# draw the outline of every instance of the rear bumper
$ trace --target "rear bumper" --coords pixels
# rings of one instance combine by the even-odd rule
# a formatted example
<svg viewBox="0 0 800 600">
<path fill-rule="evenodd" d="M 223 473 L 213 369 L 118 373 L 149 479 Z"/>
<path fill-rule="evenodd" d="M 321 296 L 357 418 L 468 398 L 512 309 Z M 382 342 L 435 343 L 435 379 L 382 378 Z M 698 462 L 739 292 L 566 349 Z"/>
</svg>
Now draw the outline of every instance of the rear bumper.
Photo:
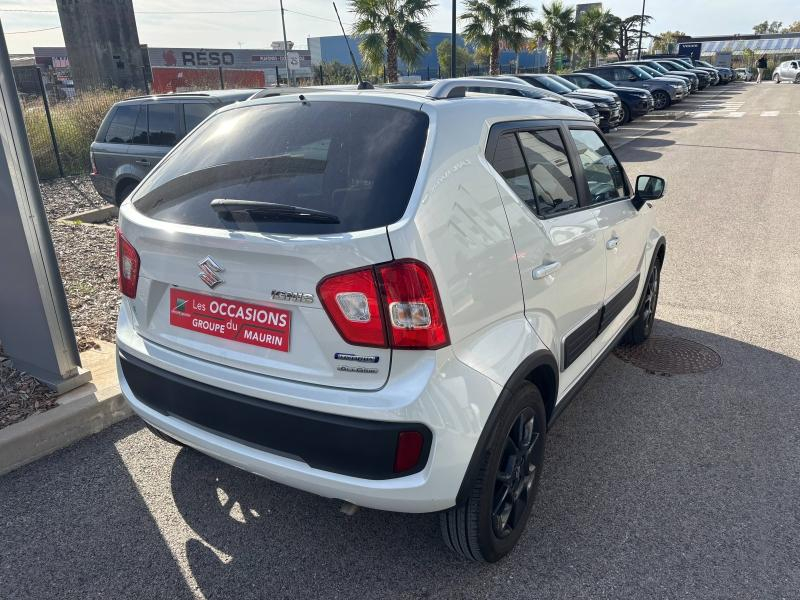
<svg viewBox="0 0 800 600">
<path fill-rule="evenodd" d="M 260 400 L 188 379 L 150 365 L 121 351 L 118 354 L 119 366 L 128 387 L 138 402 L 159 413 L 189 422 L 220 435 L 268 452 L 273 452 L 302 461 L 316 469 L 367 479 L 386 479 L 413 474 L 423 469 L 429 456 L 432 435 L 430 429 L 420 423 L 381 422 L 329 414 Z M 394 472 L 394 460 L 400 432 L 415 431 L 422 436 L 423 445 L 417 465 L 400 474 Z"/>
<path fill-rule="evenodd" d="M 402 351 L 395 351 L 390 380 L 381 390 L 368 392 L 330 388 L 267 377 L 194 358 L 145 340 L 132 329 L 123 304 L 118 325 L 118 374 L 122 393 L 135 412 L 151 426 L 201 452 L 242 469 L 301 490 L 371 508 L 404 512 L 432 512 L 452 507 L 486 420 L 503 388 L 456 359 L 450 347 L 430 353 L 430 361 L 421 368 L 418 357 L 409 362 Z M 398 431 L 419 430 L 426 442 L 416 470 L 397 476 L 392 471 Z"/>
</svg>

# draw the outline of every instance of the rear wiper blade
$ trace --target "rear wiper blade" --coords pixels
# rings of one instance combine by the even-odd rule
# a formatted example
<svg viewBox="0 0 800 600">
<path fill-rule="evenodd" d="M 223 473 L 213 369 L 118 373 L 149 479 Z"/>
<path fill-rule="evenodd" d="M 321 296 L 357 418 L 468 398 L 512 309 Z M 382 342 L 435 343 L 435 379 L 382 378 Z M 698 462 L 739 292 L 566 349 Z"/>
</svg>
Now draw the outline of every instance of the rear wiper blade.
<svg viewBox="0 0 800 600">
<path fill-rule="evenodd" d="M 244 213 L 255 219 L 271 221 L 296 222 L 310 222 L 330 224 L 340 224 L 339 216 L 330 213 L 308 208 L 291 205 L 261 201 L 230 199 L 213 199 L 210 205 L 216 212 L 231 215 Z"/>
</svg>

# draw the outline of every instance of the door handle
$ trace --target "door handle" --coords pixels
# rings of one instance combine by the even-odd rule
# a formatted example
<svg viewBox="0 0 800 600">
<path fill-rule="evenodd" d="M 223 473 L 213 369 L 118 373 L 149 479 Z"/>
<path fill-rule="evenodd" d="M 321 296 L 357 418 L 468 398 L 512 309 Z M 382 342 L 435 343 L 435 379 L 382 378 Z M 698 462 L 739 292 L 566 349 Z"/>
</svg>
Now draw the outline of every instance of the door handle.
<svg viewBox="0 0 800 600">
<path fill-rule="evenodd" d="M 606 248 L 609 250 L 615 249 L 618 245 L 620 240 L 619 237 L 615 236 L 611 238 L 606 242 Z"/>
<path fill-rule="evenodd" d="M 140 165 L 147 166 L 148 166 L 151 164 L 149 160 L 147 159 L 137 159 L 135 162 Z"/>
<path fill-rule="evenodd" d="M 561 268 L 561 263 L 556 261 L 538 266 L 532 272 L 532 276 L 534 280 L 539 280 L 551 275 L 557 271 Z"/>
</svg>

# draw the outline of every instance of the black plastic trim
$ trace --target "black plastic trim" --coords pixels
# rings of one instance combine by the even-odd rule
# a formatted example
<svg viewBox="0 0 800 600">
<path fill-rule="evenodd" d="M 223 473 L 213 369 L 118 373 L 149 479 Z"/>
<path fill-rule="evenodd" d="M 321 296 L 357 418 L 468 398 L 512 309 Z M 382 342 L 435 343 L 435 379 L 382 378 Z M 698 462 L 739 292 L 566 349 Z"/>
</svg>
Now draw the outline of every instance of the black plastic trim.
<svg viewBox="0 0 800 600">
<path fill-rule="evenodd" d="M 488 450 L 489 438 L 502 408 L 519 386 L 531 372 L 541 366 L 549 366 L 554 378 L 554 392 L 557 397 L 558 389 L 558 378 L 559 374 L 557 362 L 552 353 L 543 349 L 535 352 L 528 357 L 519 365 L 503 388 L 484 426 L 469 463 L 456 498 L 456 504 L 461 504 L 466 498 L 469 493 L 475 478 L 479 472 L 485 455 Z"/>
<path fill-rule="evenodd" d="M 152 409 L 187 422 L 229 439 L 276 454 L 301 460 L 313 468 L 355 477 L 378 480 L 407 476 L 422 470 L 427 462 L 432 442 L 432 432 L 421 423 L 383 422 L 329 414 L 267 401 L 207 385 L 166 371 L 119 351 L 120 364 L 126 381 L 137 399 Z M 393 472 L 399 432 L 418 431 L 423 436 L 423 446 L 419 461 L 414 468 L 398 473 Z"/>
<path fill-rule="evenodd" d="M 591 344 L 597 338 L 600 328 L 603 310 L 600 309 L 579 326 L 564 339 L 563 346 L 563 361 L 562 370 L 567 369 Z"/>
<path fill-rule="evenodd" d="M 640 277 L 638 273 L 636 277 L 627 284 L 612 298 L 604 305 L 602 312 L 602 316 L 599 327 L 598 335 L 611 323 L 630 302 L 634 297 L 639 285 Z"/>
</svg>

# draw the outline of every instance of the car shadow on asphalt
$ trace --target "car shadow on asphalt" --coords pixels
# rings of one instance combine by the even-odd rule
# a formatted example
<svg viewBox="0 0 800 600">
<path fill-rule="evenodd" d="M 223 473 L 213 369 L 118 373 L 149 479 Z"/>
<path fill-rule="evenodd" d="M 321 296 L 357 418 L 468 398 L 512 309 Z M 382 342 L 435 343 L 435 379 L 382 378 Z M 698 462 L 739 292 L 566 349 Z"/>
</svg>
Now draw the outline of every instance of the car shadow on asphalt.
<svg viewBox="0 0 800 600">
<path fill-rule="evenodd" d="M 361 509 L 350 517 L 340 511 L 341 501 L 321 498 L 248 474 L 188 449 L 180 450 L 171 469 L 171 492 L 180 515 L 200 539 L 189 539 L 184 548 L 190 571 L 206 598 L 348 597 L 357 598 L 446 596 L 643 598 L 664 595 L 704 597 L 713 590 L 716 597 L 792 595 L 800 586 L 800 574 L 792 559 L 799 528 L 796 483 L 800 478 L 800 411 L 795 390 L 800 389 L 800 362 L 789 357 L 718 335 L 658 321 L 655 335 L 690 339 L 710 347 L 723 358 L 722 366 L 709 373 L 666 377 L 654 375 L 609 356 L 549 433 L 545 471 L 531 524 L 514 553 L 496 566 L 466 563 L 449 554 L 440 540 L 437 515 L 408 515 Z M 154 548 L 140 547 L 140 552 L 163 551 L 160 540 Z"/>
</svg>

